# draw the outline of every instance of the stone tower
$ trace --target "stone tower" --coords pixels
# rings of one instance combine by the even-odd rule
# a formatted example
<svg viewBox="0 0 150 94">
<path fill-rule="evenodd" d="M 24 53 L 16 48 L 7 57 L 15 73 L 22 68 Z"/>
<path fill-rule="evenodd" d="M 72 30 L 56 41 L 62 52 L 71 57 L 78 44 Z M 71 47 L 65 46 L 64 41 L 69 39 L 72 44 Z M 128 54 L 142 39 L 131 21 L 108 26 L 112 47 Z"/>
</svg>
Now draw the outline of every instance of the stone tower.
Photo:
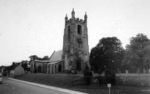
<svg viewBox="0 0 150 94">
<path fill-rule="evenodd" d="M 71 71 L 72 70 L 78 71 L 82 71 L 86 68 L 85 67 L 89 65 L 89 49 L 88 40 L 87 19 L 87 14 L 84 15 L 84 19 L 85 20 L 81 19 L 75 17 L 75 13 L 74 8 L 71 13 L 71 17 L 69 20 L 66 14 L 65 21 L 65 26 L 63 40 L 63 53 L 62 57 L 64 61 L 64 69 L 67 70 Z"/>
</svg>

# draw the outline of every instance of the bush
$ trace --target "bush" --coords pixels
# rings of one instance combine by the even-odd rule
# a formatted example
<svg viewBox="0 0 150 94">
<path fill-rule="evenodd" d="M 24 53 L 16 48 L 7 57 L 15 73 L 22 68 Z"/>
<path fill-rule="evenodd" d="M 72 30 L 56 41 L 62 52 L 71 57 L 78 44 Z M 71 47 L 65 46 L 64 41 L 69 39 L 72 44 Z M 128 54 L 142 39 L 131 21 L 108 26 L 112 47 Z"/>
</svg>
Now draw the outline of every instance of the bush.
<svg viewBox="0 0 150 94">
<path fill-rule="evenodd" d="M 113 85 L 117 84 L 116 83 L 116 77 L 115 73 L 109 71 L 105 71 L 104 75 L 102 75 L 104 76 L 100 75 L 95 78 L 99 81 L 99 85 L 111 83 Z"/>
</svg>

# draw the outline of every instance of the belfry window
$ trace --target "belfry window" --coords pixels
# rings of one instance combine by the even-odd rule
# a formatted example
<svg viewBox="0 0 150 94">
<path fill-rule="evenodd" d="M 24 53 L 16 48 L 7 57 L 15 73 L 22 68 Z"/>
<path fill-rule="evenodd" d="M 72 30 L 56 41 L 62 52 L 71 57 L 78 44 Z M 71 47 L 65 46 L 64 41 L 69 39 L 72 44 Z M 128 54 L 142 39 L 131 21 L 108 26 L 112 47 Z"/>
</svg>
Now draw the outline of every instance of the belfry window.
<svg viewBox="0 0 150 94">
<path fill-rule="evenodd" d="M 69 25 L 68 27 L 68 40 L 70 41 L 71 34 L 71 30 Z"/>
<path fill-rule="evenodd" d="M 77 31 L 80 36 L 82 33 L 82 29 L 81 25 L 79 25 L 77 26 L 78 30 L 79 31 Z"/>
</svg>

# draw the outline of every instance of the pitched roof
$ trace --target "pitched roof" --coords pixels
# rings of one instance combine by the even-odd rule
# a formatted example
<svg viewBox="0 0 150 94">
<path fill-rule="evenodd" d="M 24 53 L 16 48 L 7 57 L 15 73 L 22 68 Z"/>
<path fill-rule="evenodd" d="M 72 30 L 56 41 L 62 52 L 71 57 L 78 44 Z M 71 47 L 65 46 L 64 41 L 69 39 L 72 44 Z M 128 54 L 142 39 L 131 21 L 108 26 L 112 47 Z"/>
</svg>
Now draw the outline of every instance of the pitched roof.
<svg viewBox="0 0 150 94">
<path fill-rule="evenodd" d="M 57 62 L 62 60 L 62 50 L 58 50 L 60 51 L 55 51 L 52 55 L 50 59 L 50 62 Z"/>
</svg>

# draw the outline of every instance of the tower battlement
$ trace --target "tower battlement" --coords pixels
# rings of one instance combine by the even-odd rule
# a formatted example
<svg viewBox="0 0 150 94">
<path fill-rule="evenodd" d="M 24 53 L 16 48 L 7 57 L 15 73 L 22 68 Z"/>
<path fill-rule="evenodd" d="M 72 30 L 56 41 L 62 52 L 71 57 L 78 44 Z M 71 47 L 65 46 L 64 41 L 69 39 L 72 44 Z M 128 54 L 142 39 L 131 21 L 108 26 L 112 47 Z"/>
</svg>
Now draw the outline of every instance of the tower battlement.
<svg viewBox="0 0 150 94">
<path fill-rule="evenodd" d="M 80 19 L 75 17 L 75 12 L 73 8 L 71 15 L 71 18 L 69 20 L 67 15 L 66 14 L 65 20 L 65 24 L 68 24 L 73 22 L 78 23 L 87 23 L 87 14 L 85 12 L 84 19 Z"/>
<path fill-rule="evenodd" d="M 77 23 L 86 23 L 85 20 L 77 18 L 75 18 L 74 22 Z M 72 23 L 73 19 L 69 18 L 71 19 L 65 21 L 67 22 L 65 23 L 66 25 Z"/>
</svg>

